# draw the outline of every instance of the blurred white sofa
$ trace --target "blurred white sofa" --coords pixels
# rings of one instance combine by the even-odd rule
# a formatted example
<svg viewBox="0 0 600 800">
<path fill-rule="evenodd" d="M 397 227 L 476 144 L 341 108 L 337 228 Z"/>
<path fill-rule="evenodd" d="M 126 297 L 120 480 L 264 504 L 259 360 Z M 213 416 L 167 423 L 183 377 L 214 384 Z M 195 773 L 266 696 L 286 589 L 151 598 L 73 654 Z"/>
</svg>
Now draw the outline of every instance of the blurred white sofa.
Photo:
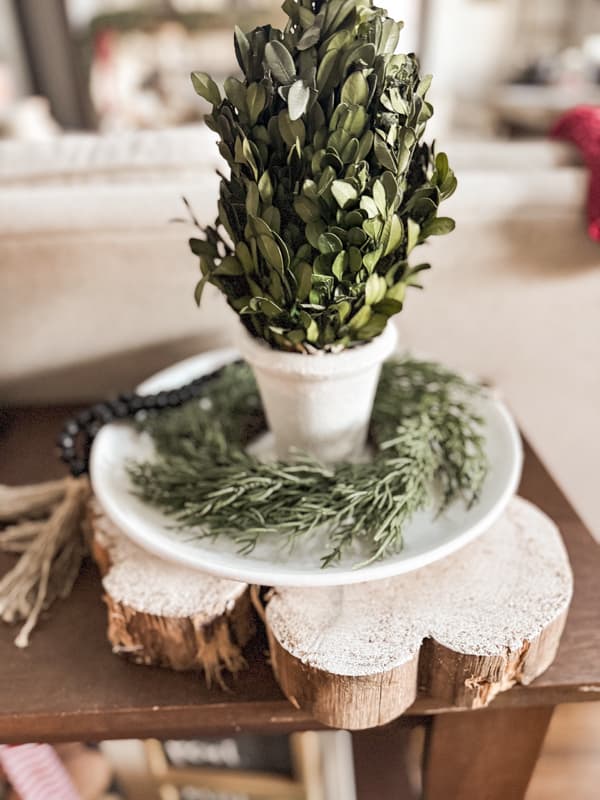
<svg viewBox="0 0 600 800">
<path fill-rule="evenodd" d="M 208 291 L 199 312 L 191 298 L 198 268 L 185 243 L 192 229 L 174 218 L 185 216 L 181 196 L 189 198 L 201 222 L 214 218 L 218 159 L 211 133 L 200 126 L 169 131 L 116 136 L 72 135 L 41 144 L 0 142 L 0 403 L 33 403 L 91 399 L 128 386 L 169 362 L 230 339 L 236 322 L 222 300 Z M 457 232 L 424 247 L 419 256 L 435 265 L 425 277 L 426 292 L 413 291 L 398 321 L 402 344 L 498 383 L 527 434 L 599 532 L 600 512 L 596 497 L 596 473 L 592 458 L 600 440 L 600 247 L 586 238 L 583 207 L 587 179 L 570 149 L 548 143 L 456 142 L 447 147 L 461 186 L 445 210 L 457 218 Z"/>
</svg>

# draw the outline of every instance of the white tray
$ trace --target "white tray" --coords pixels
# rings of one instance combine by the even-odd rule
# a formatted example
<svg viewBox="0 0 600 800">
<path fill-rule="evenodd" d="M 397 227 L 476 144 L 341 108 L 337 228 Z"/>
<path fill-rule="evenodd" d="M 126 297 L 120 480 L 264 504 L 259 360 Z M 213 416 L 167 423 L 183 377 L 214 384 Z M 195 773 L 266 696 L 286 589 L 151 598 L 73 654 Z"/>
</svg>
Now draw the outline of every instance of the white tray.
<svg viewBox="0 0 600 800">
<path fill-rule="evenodd" d="M 173 520 L 133 495 L 126 469 L 128 463 L 146 459 L 153 453 L 149 436 L 137 433 L 131 424 L 110 424 L 101 429 L 91 451 L 90 472 L 93 489 L 105 512 L 124 533 L 145 549 L 165 559 L 222 577 L 261 585 L 310 586 L 342 585 L 386 578 L 412 571 L 443 558 L 466 545 L 488 529 L 500 516 L 517 489 L 522 467 L 522 449 L 520 437 L 514 421 L 504 405 L 493 397 L 477 400 L 486 425 L 485 432 L 490 469 L 479 502 L 468 511 L 459 500 L 440 516 L 433 510 L 416 515 L 406 529 L 403 551 L 359 569 L 355 565 L 366 557 L 366 551 L 354 550 L 333 566 L 321 569 L 320 558 L 326 551 L 326 544 L 316 535 L 307 540 L 299 539 L 291 551 L 278 537 L 264 538 L 251 554 L 244 556 L 237 553 L 235 543 L 225 538 L 191 540 L 190 533 L 174 530 Z M 238 354 L 232 350 L 216 350 L 181 362 L 153 376 L 138 387 L 139 392 L 145 394 L 176 388 L 237 358 Z"/>
</svg>

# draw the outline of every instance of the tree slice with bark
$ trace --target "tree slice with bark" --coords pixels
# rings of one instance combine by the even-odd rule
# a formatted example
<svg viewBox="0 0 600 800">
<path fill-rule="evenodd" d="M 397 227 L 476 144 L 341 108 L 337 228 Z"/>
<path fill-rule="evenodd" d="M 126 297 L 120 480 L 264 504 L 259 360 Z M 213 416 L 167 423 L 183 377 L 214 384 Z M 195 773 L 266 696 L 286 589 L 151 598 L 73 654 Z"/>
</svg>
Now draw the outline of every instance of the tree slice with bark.
<svg viewBox="0 0 600 800">
<path fill-rule="evenodd" d="M 108 638 L 114 652 L 125 655 L 140 664 L 165 666 L 177 670 L 203 670 L 209 684 L 214 681 L 224 686 L 223 671 L 239 672 L 246 664 L 241 650 L 256 632 L 255 619 L 247 584 L 217 578 L 161 560 L 136 546 L 105 515 L 95 499 L 89 505 L 88 517 L 91 550 L 101 573 L 105 600 L 108 610 Z"/>
<path fill-rule="evenodd" d="M 334 728 L 361 729 L 385 724 L 402 714 L 420 695 L 435 697 L 459 708 L 483 708 L 499 693 L 518 683 L 528 684 L 551 664 L 556 654 L 572 594 L 572 573 L 559 531 L 549 518 L 524 499 L 514 498 L 501 519 L 488 532 L 462 550 L 423 569 L 391 579 L 342 587 L 273 589 L 266 606 L 265 617 L 274 671 L 282 690 L 295 706 L 305 709 L 321 722 Z"/>
</svg>

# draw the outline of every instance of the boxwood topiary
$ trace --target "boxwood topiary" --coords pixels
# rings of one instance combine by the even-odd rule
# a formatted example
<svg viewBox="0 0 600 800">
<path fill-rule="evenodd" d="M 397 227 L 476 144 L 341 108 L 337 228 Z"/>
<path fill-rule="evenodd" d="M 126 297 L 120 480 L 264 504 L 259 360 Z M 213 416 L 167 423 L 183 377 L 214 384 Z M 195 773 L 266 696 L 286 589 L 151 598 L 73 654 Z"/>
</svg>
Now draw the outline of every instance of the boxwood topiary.
<svg viewBox="0 0 600 800">
<path fill-rule="evenodd" d="M 264 25 L 247 34 L 235 28 L 234 47 L 244 79 L 227 78 L 223 98 L 217 84 L 205 73 L 192 73 L 194 90 L 213 106 L 205 122 L 220 137 L 219 149 L 231 172 L 222 176 L 216 223 L 201 229 L 204 237 L 190 239 L 191 250 L 200 258 L 201 278 L 196 289 L 197 303 L 207 282 L 221 289 L 250 332 L 278 349 L 312 352 L 317 349 L 335 351 L 375 337 L 383 330 L 389 317 L 402 309 L 407 286 L 417 285 L 418 273 L 430 265 L 409 266 L 409 253 L 430 236 L 449 233 L 455 227 L 452 219 L 438 216 L 439 203 L 454 192 L 457 182 L 444 153 L 437 153 L 421 140 L 434 109 L 425 99 L 432 77 L 421 77 L 416 56 L 395 53 L 402 26 L 369 0 L 286 0 L 282 6 L 289 19 L 283 31 Z"/>
</svg>

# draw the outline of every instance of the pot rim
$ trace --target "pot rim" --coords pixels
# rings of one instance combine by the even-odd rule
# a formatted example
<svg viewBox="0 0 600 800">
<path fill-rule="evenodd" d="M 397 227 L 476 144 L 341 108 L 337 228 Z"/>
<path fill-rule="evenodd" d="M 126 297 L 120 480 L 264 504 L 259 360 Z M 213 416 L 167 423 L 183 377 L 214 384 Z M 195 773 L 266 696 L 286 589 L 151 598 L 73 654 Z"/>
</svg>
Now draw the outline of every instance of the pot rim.
<svg viewBox="0 0 600 800">
<path fill-rule="evenodd" d="M 398 337 L 396 326 L 390 320 L 382 333 L 370 341 L 355 347 L 345 349 L 338 353 L 330 353 L 322 351 L 312 354 L 297 353 L 277 350 L 271 347 L 263 340 L 251 335 L 243 325 L 239 325 L 237 340 L 238 348 L 245 359 L 251 366 L 266 372 L 310 378 L 327 378 L 364 371 L 379 365 L 392 354 L 396 347 Z"/>
</svg>

